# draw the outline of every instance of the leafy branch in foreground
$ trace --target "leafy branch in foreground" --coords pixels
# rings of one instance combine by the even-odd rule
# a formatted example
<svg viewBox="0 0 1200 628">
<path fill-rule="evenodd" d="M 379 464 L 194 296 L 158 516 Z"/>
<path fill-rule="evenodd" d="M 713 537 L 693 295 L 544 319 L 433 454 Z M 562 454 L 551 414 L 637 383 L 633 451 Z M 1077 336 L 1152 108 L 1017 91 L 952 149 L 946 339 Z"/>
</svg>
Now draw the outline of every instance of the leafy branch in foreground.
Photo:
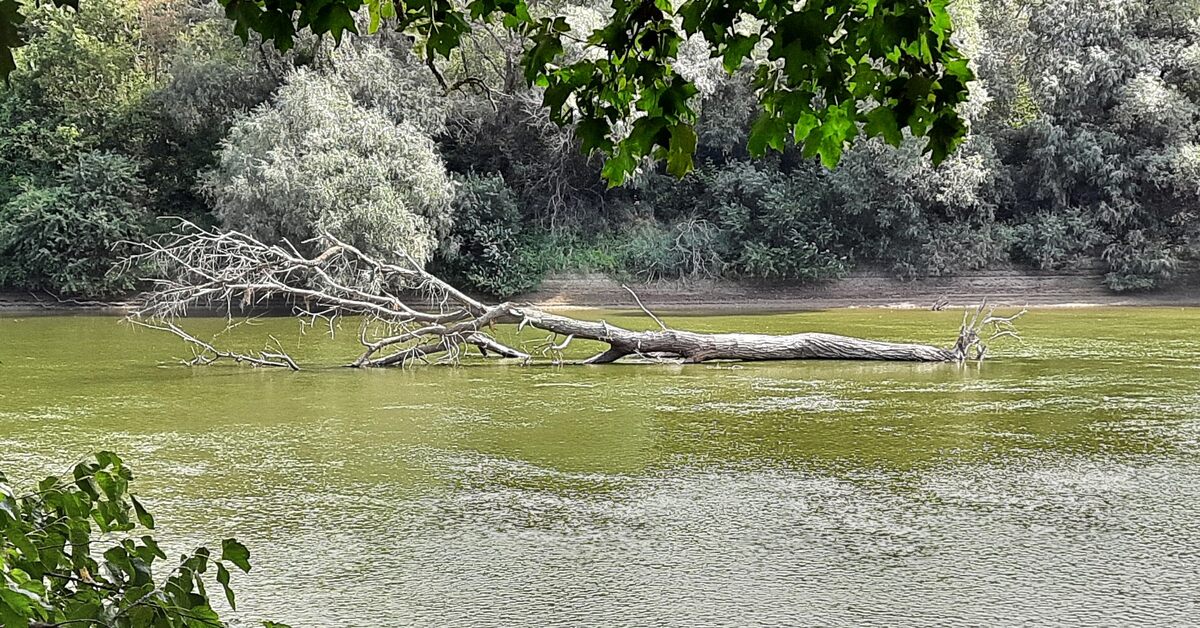
<svg viewBox="0 0 1200 628">
<path fill-rule="evenodd" d="M 574 124 L 585 151 L 598 151 L 608 157 L 602 174 L 612 186 L 622 183 L 646 157 L 666 161 L 668 172 L 681 177 L 694 167 L 697 87 L 678 72 L 680 46 L 690 37 L 702 37 L 712 58 L 719 58 L 729 73 L 749 64 L 760 112 L 748 140 L 750 153 L 761 156 L 769 149 L 782 151 L 789 139 L 831 168 L 838 163 L 846 146 L 862 133 L 899 146 L 904 130 L 927 139 L 926 150 L 937 164 L 962 142 L 968 130 L 956 107 L 966 101 L 973 73 L 952 38 L 953 26 L 944 0 L 830 0 L 802 2 L 775 0 L 613 0 L 604 25 L 589 32 L 574 32 L 564 13 L 522 0 L 435 0 L 409 3 L 402 0 L 219 0 L 244 42 L 253 32 L 282 51 L 292 48 L 299 34 L 330 35 L 339 44 L 346 32 L 358 34 L 355 15 L 365 8 L 371 33 L 384 27 L 408 34 L 435 77 L 449 91 L 437 61 L 452 65 L 473 30 L 497 23 L 521 40 L 524 80 L 543 89 L 543 103 L 558 124 Z M 16 69 L 12 49 L 23 44 L 20 26 L 24 19 L 16 0 L 0 0 L 0 78 Z M 477 76 L 456 83 L 485 85 Z M 61 6 L 77 0 L 51 0 Z"/>
<path fill-rule="evenodd" d="M 130 628 L 135 627 L 204 628 L 224 626 L 206 593 L 204 579 L 213 578 L 221 587 L 231 608 L 236 608 L 235 594 L 230 586 L 231 570 L 250 571 L 249 550 L 235 539 L 223 540 L 219 557 L 203 546 L 183 556 L 165 577 L 155 580 L 154 562 L 168 558 L 151 535 L 135 536 L 135 528 L 154 529 L 154 517 L 128 489 L 134 474 L 115 453 L 101 451 L 91 460 L 76 464 L 69 475 L 47 477 L 32 491 L 21 495 L 10 487 L 4 474 L 0 472 L 0 624 L 8 628 L 46 628 L 71 625 Z M 113 545 L 96 556 L 92 545 L 109 541 Z"/>
</svg>

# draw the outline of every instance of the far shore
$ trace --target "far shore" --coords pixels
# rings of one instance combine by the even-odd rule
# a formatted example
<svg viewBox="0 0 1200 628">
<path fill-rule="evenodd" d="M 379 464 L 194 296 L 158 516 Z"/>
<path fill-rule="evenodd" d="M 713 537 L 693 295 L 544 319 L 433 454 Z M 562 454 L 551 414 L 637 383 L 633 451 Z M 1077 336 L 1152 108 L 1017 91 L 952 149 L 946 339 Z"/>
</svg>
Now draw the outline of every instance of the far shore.
<svg viewBox="0 0 1200 628">
<path fill-rule="evenodd" d="M 864 273 L 818 284 L 718 281 L 627 283 L 649 308 L 675 312 L 720 313 L 739 311 L 782 312 L 844 308 L 951 309 L 973 306 L 984 300 L 1001 307 L 1073 308 L 1138 306 L 1149 307 L 1200 307 L 1200 278 L 1195 277 L 1169 289 L 1148 292 L 1114 293 L 1103 286 L 1101 275 L 1088 273 L 1035 273 L 1015 271 L 986 271 L 960 276 L 904 281 L 884 275 Z M 548 277 L 537 291 L 510 299 L 550 309 L 636 309 L 637 305 L 623 284 L 602 274 L 579 274 Z M 91 314 L 124 315 L 133 308 L 133 300 L 106 302 L 56 298 L 52 295 L 23 292 L 0 292 L 0 314 L 14 315 L 61 314 Z"/>
<path fill-rule="evenodd" d="M 906 281 L 875 273 L 857 273 L 836 281 L 812 284 L 719 281 L 644 283 L 628 283 L 647 307 L 660 310 L 705 312 L 752 311 L 795 311 L 843 308 L 947 309 L 975 306 L 984 300 L 999 306 L 1061 307 L 1158 306 L 1191 307 L 1200 305 L 1200 277 L 1195 276 L 1168 289 L 1148 292 L 1114 292 L 1103 286 L 1103 275 L 1096 273 L 1037 273 L 1013 270 L 996 270 L 955 276 Z M 513 300 L 531 302 L 549 309 L 600 308 L 636 308 L 637 304 L 621 283 L 603 275 L 564 275 L 546 279 L 537 291 Z"/>
</svg>

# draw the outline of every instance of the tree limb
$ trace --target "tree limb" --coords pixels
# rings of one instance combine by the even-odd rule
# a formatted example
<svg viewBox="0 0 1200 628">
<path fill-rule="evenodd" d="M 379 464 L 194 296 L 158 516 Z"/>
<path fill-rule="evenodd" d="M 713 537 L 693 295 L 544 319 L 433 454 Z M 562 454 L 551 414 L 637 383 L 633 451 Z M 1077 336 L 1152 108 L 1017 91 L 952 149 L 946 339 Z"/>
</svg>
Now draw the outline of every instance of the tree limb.
<svg viewBox="0 0 1200 628">
<path fill-rule="evenodd" d="M 379 260 L 326 232 L 304 246 L 314 251 L 307 255 L 289 243 L 271 246 L 243 233 L 207 231 L 184 221 L 177 233 L 140 245 L 142 251 L 128 263 L 152 269 L 151 286 L 130 319 L 139 325 L 172 333 L 200 350 L 191 364 L 204 364 L 222 357 L 259 366 L 299 367 L 278 345 L 253 356 L 222 349 L 183 330 L 176 322 L 195 307 L 223 309 L 229 329 L 252 315 L 247 311 L 282 302 L 292 304 L 293 314 L 310 323 L 326 319 L 333 334 L 339 319 L 358 319 L 362 354 L 349 365 L 356 367 L 400 366 L 434 357 L 440 362 L 458 362 L 468 346 L 477 347 L 481 353 L 530 361 L 530 355 L 498 340 L 484 330 L 510 325 L 518 334 L 529 327 L 551 334 L 542 351 L 561 364 L 562 353 L 573 340 L 599 341 L 609 348 L 583 361 L 587 364 L 607 364 L 632 355 L 655 361 L 764 360 L 821 359 L 957 362 L 982 358 L 990 341 L 1018 336 L 1012 323 L 1025 312 L 999 317 L 985 304 L 965 313 L 956 344 L 949 348 L 871 340 L 814 332 L 780 335 L 745 333 L 700 333 L 672 329 L 648 309 L 633 290 L 624 286 L 644 314 L 659 324 L 655 331 L 633 331 L 603 321 L 587 321 L 547 312 L 529 304 L 506 303 L 484 304 L 407 259 L 397 263 Z"/>
</svg>

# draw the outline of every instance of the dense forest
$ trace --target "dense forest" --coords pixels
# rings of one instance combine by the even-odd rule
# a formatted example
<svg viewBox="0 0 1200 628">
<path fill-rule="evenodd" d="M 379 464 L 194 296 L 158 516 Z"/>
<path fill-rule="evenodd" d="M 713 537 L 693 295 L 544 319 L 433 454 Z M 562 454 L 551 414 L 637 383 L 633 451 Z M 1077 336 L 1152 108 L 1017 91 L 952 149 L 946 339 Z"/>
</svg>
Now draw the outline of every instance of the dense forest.
<svg viewBox="0 0 1200 628">
<path fill-rule="evenodd" d="M 789 147 L 764 159 L 751 159 L 745 146 L 757 111 L 749 61 L 730 73 L 699 38 L 680 46 L 676 67 L 701 93 L 695 171 L 679 180 L 647 161 L 621 187 L 606 186 L 601 157 L 585 155 L 574 129 L 553 123 L 537 87 L 529 87 L 519 67 L 520 40 L 502 28 L 479 24 L 447 64 L 416 58 L 409 38 L 387 30 L 334 42 L 307 36 L 283 54 L 253 38 L 244 45 L 216 0 L 91 0 L 79 12 L 26 0 L 28 45 L 16 50 L 16 69 L 0 93 L 0 286 L 103 298 L 136 289 L 136 270 L 111 271 L 133 243 L 174 226 L 167 216 L 299 243 L 326 229 L 372 254 L 407 256 L 480 293 L 503 297 L 532 289 L 547 272 L 585 270 L 644 280 L 728 277 L 817 282 L 869 267 L 910 279 L 1011 265 L 1048 270 L 1101 265 L 1113 290 L 1151 289 L 1177 279 L 1200 249 L 1200 4 L 1195 0 L 959 0 L 951 4 L 959 46 L 969 55 L 978 78 L 961 113 L 971 127 L 966 142 L 937 167 L 911 137 L 895 149 L 880 138 L 859 140 L 833 170 Z M 605 3 L 555 4 L 577 32 L 603 22 Z M 583 45 L 566 55 L 591 54 Z"/>
</svg>

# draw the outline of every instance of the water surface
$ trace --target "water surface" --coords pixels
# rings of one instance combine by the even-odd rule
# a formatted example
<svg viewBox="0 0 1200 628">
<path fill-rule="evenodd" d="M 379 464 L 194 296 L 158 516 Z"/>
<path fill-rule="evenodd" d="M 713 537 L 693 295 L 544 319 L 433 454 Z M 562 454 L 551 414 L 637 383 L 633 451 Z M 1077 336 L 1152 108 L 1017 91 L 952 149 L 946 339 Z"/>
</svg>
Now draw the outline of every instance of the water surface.
<svg viewBox="0 0 1200 628">
<path fill-rule="evenodd" d="M 1025 342 L 994 347 L 995 359 L 979 366 L 828 362 L 580 367 L 461 366 L 372 371 L 336 368 L 355 353 L 353 332 L 330 343 L 286 320 L 267 320 L 234 340 L 272 333 L 304 361 L 327 366 L 295 373 L 224 365 L 188 369 L 173 358 L 190 355 L 175 339 L 99 317 L 0 317 L 0 464 L 18 484 L 57 470 L 97 448 L 120 451 L 139 474 L 135 485 L 175 548 L 235 535 L 251 548 L 255 569 L 237 580 L 240 625 L 267 618 L 300 626 L 605 626 L 1180 625 L 1200 623 L 1200 364 L 1200 309 L 1036 310 L 1021 321 Z M 779 332 L 816 330 L 949 345 L 962 314 L 950 312 L 839 310 L 762 316 L 666 317 L 677 328 Z M 646 327 L 634 314 L 590 312 L 613 322 Z"/>
</svg>

